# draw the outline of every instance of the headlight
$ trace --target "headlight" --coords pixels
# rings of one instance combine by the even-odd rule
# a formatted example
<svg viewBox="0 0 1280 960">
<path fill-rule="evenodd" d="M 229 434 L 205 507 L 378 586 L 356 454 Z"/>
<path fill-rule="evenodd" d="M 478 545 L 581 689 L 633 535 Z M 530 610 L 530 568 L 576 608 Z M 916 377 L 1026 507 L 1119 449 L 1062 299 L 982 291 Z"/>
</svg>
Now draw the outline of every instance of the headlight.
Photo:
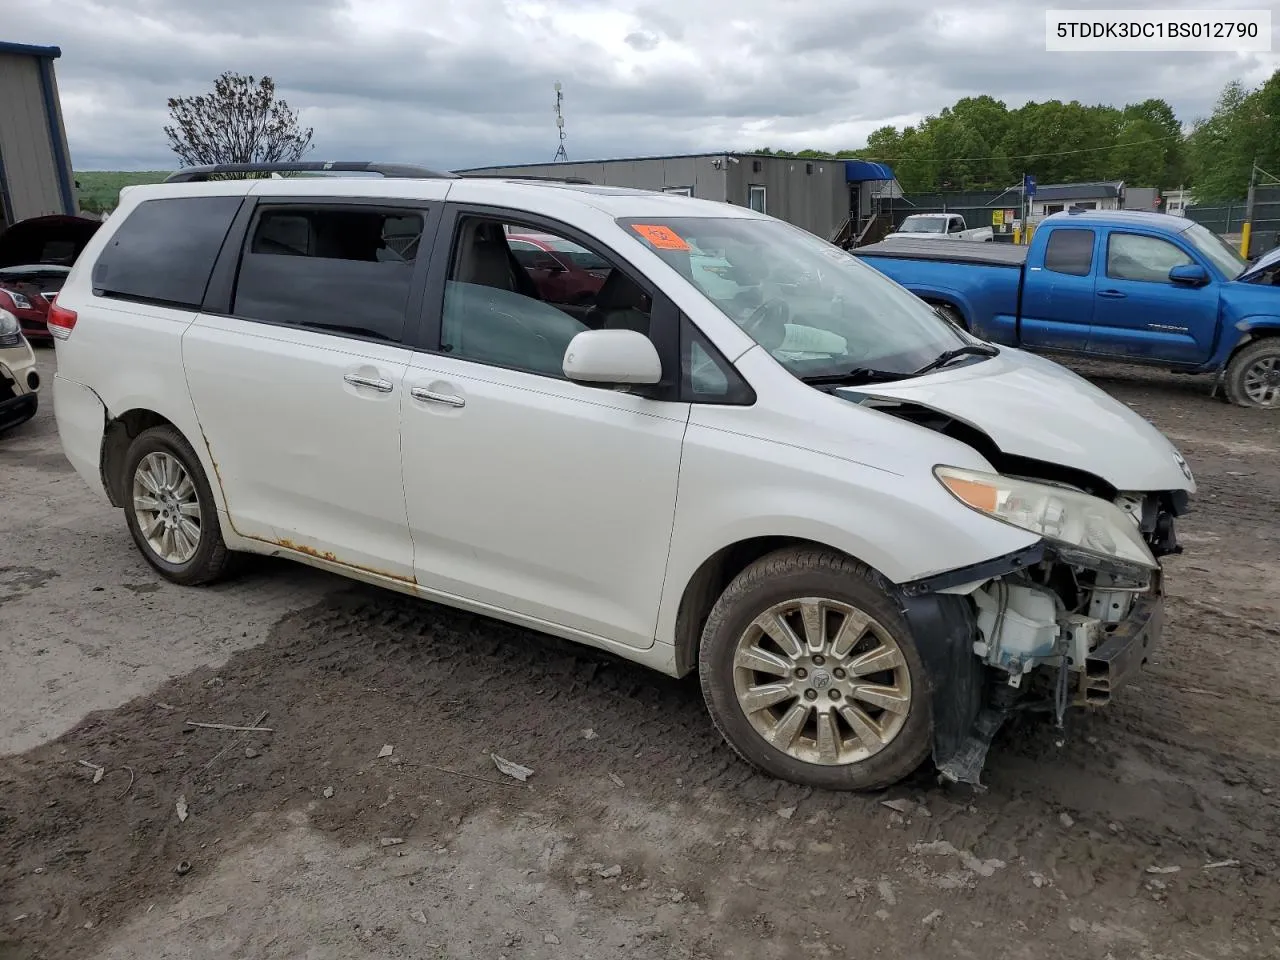
<svg viewBox="0 0 1280 960">
<path fill-rule="evenodd" d="M 6 288 L 0 288 L 0 290 L 10 298 L 16 308 L 26 310 L 32 309 L 32 305 L 29 299 L 21 294 Z"/>
<path fill-rule="evenodd" d="M 0 308 L 0 338 L 6 338 L 13 337 L 20 333 L 20 326 L 15 316 L 10 312 Z"/>
<path fill-rule="evenodd" d="M 1000 475 L 941 466 L 935 469 L 936 477 L 958 500 L 973 509 L 1011 525 L 1030 531 L 1067 548 L 1098 558 L 1133 564 L 1153 570 L 1159 566 L 1130 515 L 1112 503 L 1071 489 L 1005 477 Z"/>
</svg>

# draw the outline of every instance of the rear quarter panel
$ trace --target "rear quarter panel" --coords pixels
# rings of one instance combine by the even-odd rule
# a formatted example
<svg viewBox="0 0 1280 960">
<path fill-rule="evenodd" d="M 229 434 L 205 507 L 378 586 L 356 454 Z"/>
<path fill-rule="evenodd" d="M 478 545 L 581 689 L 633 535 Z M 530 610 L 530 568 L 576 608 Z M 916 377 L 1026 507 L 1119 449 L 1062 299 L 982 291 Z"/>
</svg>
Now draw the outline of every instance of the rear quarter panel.
<svg viewBox="0 0 1280 960">
<path fill-rule="evenodd" d="M 152 411 L 175 425 L 196 452 L 207 475 L 219 510 L 226 511 L 222 492 L 190 398 L 183 365 L 181 346 L 183 333 L 198 315 L 196 310 L 179 309 L 96 296 L 92 288 L 92 268 L 118 228 L 140 201 L 164 195 L 162 186 L 131 189 L 122 195 L 122 204 L 80 255 L 58 297 L 58 304 L 77 312 L 77 322 L 68 339 L 55 341 L 59 377 L 90 389 L 100 399 L 109 420 L 134 410 Z M 202 185 L 202 195 L 228 194 L 243 195 L 249 187 L 243 180 Z M 74 440 L 70 434 L 63 439 L 64 448 Z"/>
</svg>

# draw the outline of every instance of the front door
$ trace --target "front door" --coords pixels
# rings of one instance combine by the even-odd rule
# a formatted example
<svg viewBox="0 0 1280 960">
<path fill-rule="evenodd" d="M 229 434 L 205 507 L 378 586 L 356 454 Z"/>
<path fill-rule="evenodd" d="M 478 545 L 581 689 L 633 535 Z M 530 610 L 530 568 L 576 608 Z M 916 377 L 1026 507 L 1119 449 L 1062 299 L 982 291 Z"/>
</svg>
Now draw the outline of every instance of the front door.
<svg viewBox="0 0 1280 960">
<path fill-rule="evenodd" d="M 333 204 L 261 203 L 248 230 L 228 315 L 201 314 L 183 336 L 183 360 L 196 413 L 227 503 L 232 528 L 241 535 L 402 580 L 413 579 L 412 552 L 400 468 L 401 390 L 412 352 L 400 344 L 429 208 Z"/>
<path fill-rule="evenodd" d="M 502 223 L 477 215 L 457 218 L 452 258 L 440 301 L 425 304 L 431 351 L 415 354 L 408 369 L 402 433 L 404 478 L 417 581 L 425 589 L 643 649 L 652 645 L 673 523 L 682 440 L 689 415 L 688 404 L 570 382 L 561 372 L 565 347 L 587 324 L 538 296 L 532 286 L 511 273 Z M 651 296 L 610 257 L 610 274 L 586 315 L 591 326 L 646 328 L 654 315 Z"/>
<path fill-rule="evenodd" d="M 1197 364 L 1209 359 L 1213 349 L 1219 310 L 1219 284 L 1215 281 L 1199 287 L 1171 282 L 1168 275 L 1173 267 L 1199 263 L 1189 252 L 1165 239 L 1156 236 L 1112 230 L 1106 241 L 1105 269 L 1097 276 L 1095 317 L 1087 351 L 1094 354 L 1177 363 Z"/>
</svg>

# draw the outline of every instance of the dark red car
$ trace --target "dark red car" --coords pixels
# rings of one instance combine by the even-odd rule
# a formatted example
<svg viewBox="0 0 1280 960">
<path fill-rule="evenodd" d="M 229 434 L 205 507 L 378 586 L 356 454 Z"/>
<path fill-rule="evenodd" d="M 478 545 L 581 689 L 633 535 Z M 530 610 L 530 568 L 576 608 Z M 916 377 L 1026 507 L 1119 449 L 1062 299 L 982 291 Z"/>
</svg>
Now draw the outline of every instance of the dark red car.
<svg viewBox="0 0 1280 960">
<path fill-rule="evenodd" d="M 609 263 L 585 248 L 563 238 L 541 234 L 508 234 L 507 239 L 510 249 L 534 282 L 542 298 L 549 303 L 570 304 L 583 304 L 592 302 L 611 270 Z"/>
<path fill-rule="evenodd" d="M 19 221 L 0 233 L 0 308 L 15 314 L 25 338 L 34 342 L 50 342 L 52 338 L 47 329 L 47 316 L 51 299 L 61 287 L 73 263 L 100 225 L 100 221 L 78 216 L 52 215 Z"/>
</svg>

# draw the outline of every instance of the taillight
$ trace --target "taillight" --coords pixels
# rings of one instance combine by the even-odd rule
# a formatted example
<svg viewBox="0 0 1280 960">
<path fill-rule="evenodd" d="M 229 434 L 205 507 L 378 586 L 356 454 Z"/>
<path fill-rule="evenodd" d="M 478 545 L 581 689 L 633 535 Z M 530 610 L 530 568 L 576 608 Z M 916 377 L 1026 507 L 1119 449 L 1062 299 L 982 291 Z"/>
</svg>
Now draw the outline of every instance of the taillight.
<svg viewBox="0 0 1280 960">
<path fill-rule="evenodd" d="M 56 302 L 51 304 L 47 317 L 47 324 L 49 331 L 56 339 L 64 340 L 69 337 L 77 321 L 77 313 L 73 310 L 60 306 Z"/>
</svg>

